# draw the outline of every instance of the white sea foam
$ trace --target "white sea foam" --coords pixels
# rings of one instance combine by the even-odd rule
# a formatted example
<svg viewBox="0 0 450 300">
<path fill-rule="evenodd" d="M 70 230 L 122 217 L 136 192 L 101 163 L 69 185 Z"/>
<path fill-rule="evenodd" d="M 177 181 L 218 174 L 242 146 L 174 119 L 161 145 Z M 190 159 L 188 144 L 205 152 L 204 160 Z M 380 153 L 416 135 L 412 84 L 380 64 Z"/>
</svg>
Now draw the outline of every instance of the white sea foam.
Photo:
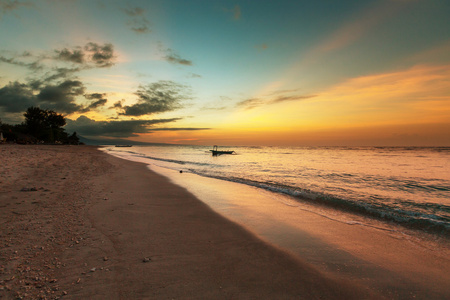
<svg viewBox="0 0 450 300">
<path fill-rule="evenodd" d="M 136 146 L 130 149 L 109 147 L 104 151 L 132 160 L 152 163 L 162 167 L 244 184 L 294 197 L 299 203 L 303 201 L 331 207 L 398 223 L 415 228 L 446 233 L 450 231 L 450 148 L 342 148 L 338 147 L 300 148 L 256 147 L 233 147 L 238 155 L 212 157 L 207 146 Z"/>
</svg>

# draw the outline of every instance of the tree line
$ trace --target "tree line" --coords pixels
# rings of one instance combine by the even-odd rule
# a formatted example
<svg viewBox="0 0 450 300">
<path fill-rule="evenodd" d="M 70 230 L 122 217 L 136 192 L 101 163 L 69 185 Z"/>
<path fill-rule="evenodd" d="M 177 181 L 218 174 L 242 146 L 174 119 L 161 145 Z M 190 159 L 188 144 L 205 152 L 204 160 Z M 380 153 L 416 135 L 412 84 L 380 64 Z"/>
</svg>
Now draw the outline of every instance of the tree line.
<svg viewBox="0 0 450 300">
<path fill-rule="evenodd" d="M 40 143 L 61 144 L 71 144 L 76 145 L 80 144 L 79 138 L 75 132 L 70 135 L 62 128 L 67 124 L 64 116 L 54 111 L 41 109 L 38 107 L 29 107 L 24 114 L 25 119 L 22 123 L 15 125 L 11 125 L 4 123 L 0 120 L 0 131 L 3 137 L 3 142 L 14 142 L 24 144 L 36 144 Z"/>
</svg>

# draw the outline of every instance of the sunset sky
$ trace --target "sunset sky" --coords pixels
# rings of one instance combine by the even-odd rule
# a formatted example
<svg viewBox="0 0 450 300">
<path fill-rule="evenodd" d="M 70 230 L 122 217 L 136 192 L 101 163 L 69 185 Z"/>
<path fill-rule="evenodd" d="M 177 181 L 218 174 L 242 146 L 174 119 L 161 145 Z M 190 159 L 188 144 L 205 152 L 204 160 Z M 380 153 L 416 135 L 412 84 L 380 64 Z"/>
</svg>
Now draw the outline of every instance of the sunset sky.
<svg viewBox="0 0 450 300">
<path fill-rule="evenodd" d="M 325 145 L 428 146 L 450 146 L 450 0 L 353 0 L 284 1 L 144 0 L 0 0 L 0 119 L 5 123 L 15 124 L 23 121 L 23 113 L 30 105 L 54 110 L 65 115 L 67 120 L 66 130 L 88 138 L 123 138 L 137 141 L 187 144 L 319 146 Z"/>
</svg>

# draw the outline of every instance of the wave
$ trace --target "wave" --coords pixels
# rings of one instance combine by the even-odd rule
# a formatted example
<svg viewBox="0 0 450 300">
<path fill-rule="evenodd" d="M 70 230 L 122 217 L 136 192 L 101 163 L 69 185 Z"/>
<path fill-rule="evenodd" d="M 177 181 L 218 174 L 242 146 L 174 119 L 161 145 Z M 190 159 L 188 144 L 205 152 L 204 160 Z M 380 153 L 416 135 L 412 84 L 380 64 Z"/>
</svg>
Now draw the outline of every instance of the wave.
<svg viewBox="0 0 450 300">
<path fill-rule="evenodd" d="M 313 204 L 320 205 L 362 215 L 380 220 L 393 222 L 408 228 L 426 231 L 427 232 L 441 234 L 447 237 L 450 233 L 450 218 L 445 216 L 441 216 L 431 213 L 421 212 L 398 207 L 384 203 L 367 203 L 338 197 L 324 193 L 296 187 L 274 183 L 264 182 L 235 177 L 227 177 L 203 173 L 195 170 L 189 170 L 193 173 L 202 176 L 244 184 L 273 192 L 291 196 L 298 201 L 306 201 Z M 450 206 L 441 204 L 427 203 L 424 204 L 411 202 L 405 202 L 414 208 L 432 211 L 443 211 L 450 212 Z"/>
<path fill-rule="evenodd" d="M 436 197 L 445 197 L 450 189 L 447 181 L 439 179 L 414 178 L 386 177 L 375 174 L 366 174 L 331 172 L 327 173 L 322 170 L 316 170 L 315 176 L 333 185 L 327 190 L 331 193 L 325 193 L 321 187 L 312 185 L 300 187 L 295 182 L 292 186 L 284 180 L 282 184 L 275 176 L 262 178 L 252 177 L 257 173 L 239 173 L 239 169 L 230 171 L 227 165 L 219 165 L 215 160 L 213 164 L 199 161 L 164 158 L 132 151 L 121 149 L 120 153 L 145 159 L 167 163 L 158 166 L 175 170 L 181 167 L 185 170 L 201 176 L 209 177 L 248 185 L 281 194 L 289 195 L 299 202 L 306 202 L 361 215 L 368 217 L 401 225 L 405 227 L 443 235 L 450 236 L 450 206 L 436 203 L 422 203 L 406 199 L 409 195 L 418 196 L 414 193 L 421 193 L 432 194 Z M 369 194 L 364 196 L 341 186 L 342 182 L 354 186 L 371 188 L 375 187 L 379 190 L 389 190 L 402 193 L 404 199 L 394 199 L 375 194 Z M 255 170 L 261 174 L 275 175 L 276 171 L 258 166 Z M 285 171 L 279 174 L 283 178 L 289 177 L 289 173 Z M 252 166 L 258 163 L 249 161 L 246 166 Z M 432 150 L 446 151 L 450 148 L 441 148 Z M 391 148 L 381 148 L 378 150 L 391 151 Z M 284 149 L 278 153 L 284 154 L 289 152 Z M 309 181 L 315 181 L 311 177 Z"/>
<path fill-rule="evenodd" d="M 128 153 L 140 158 L 148 159 L 172 163 L 180 165 L 188 165 L 207 166 L 211 166 L 211 164 L 199 162 L 189 161 L 177 160 L 173 159 L 169 159 L 151 156 L 131 151 L 120 151 L 120 153 Z"/>
</svg>

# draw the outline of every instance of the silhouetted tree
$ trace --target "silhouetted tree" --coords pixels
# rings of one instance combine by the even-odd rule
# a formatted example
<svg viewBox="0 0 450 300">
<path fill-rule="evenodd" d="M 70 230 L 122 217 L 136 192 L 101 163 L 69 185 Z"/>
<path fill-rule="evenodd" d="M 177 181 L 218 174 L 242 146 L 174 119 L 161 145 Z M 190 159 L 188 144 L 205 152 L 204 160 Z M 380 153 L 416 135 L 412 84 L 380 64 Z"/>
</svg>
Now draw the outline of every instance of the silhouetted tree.
<svg viewBox="0 0 450 300">
<path fill-rule="evenodd" d="M 72 145 L 79 145 L 80 143 L 79 138 L 76 133 L 75 131 L 73 134 L 68 137 L 68 143 Z"/>
<path fill-rule="evenodd" d="M 67 138 L 67 134 L 62 127 L 66 125 L 65 119 L 62 115 L 55 112 L 51 110 L 43 110 L 38 107 L 29 107 L 24 114 L 25 118 L 24 126 L 27 134 L 29 134 L 45 142 L 52 142 L 66 140 Z"/>
</svg>

